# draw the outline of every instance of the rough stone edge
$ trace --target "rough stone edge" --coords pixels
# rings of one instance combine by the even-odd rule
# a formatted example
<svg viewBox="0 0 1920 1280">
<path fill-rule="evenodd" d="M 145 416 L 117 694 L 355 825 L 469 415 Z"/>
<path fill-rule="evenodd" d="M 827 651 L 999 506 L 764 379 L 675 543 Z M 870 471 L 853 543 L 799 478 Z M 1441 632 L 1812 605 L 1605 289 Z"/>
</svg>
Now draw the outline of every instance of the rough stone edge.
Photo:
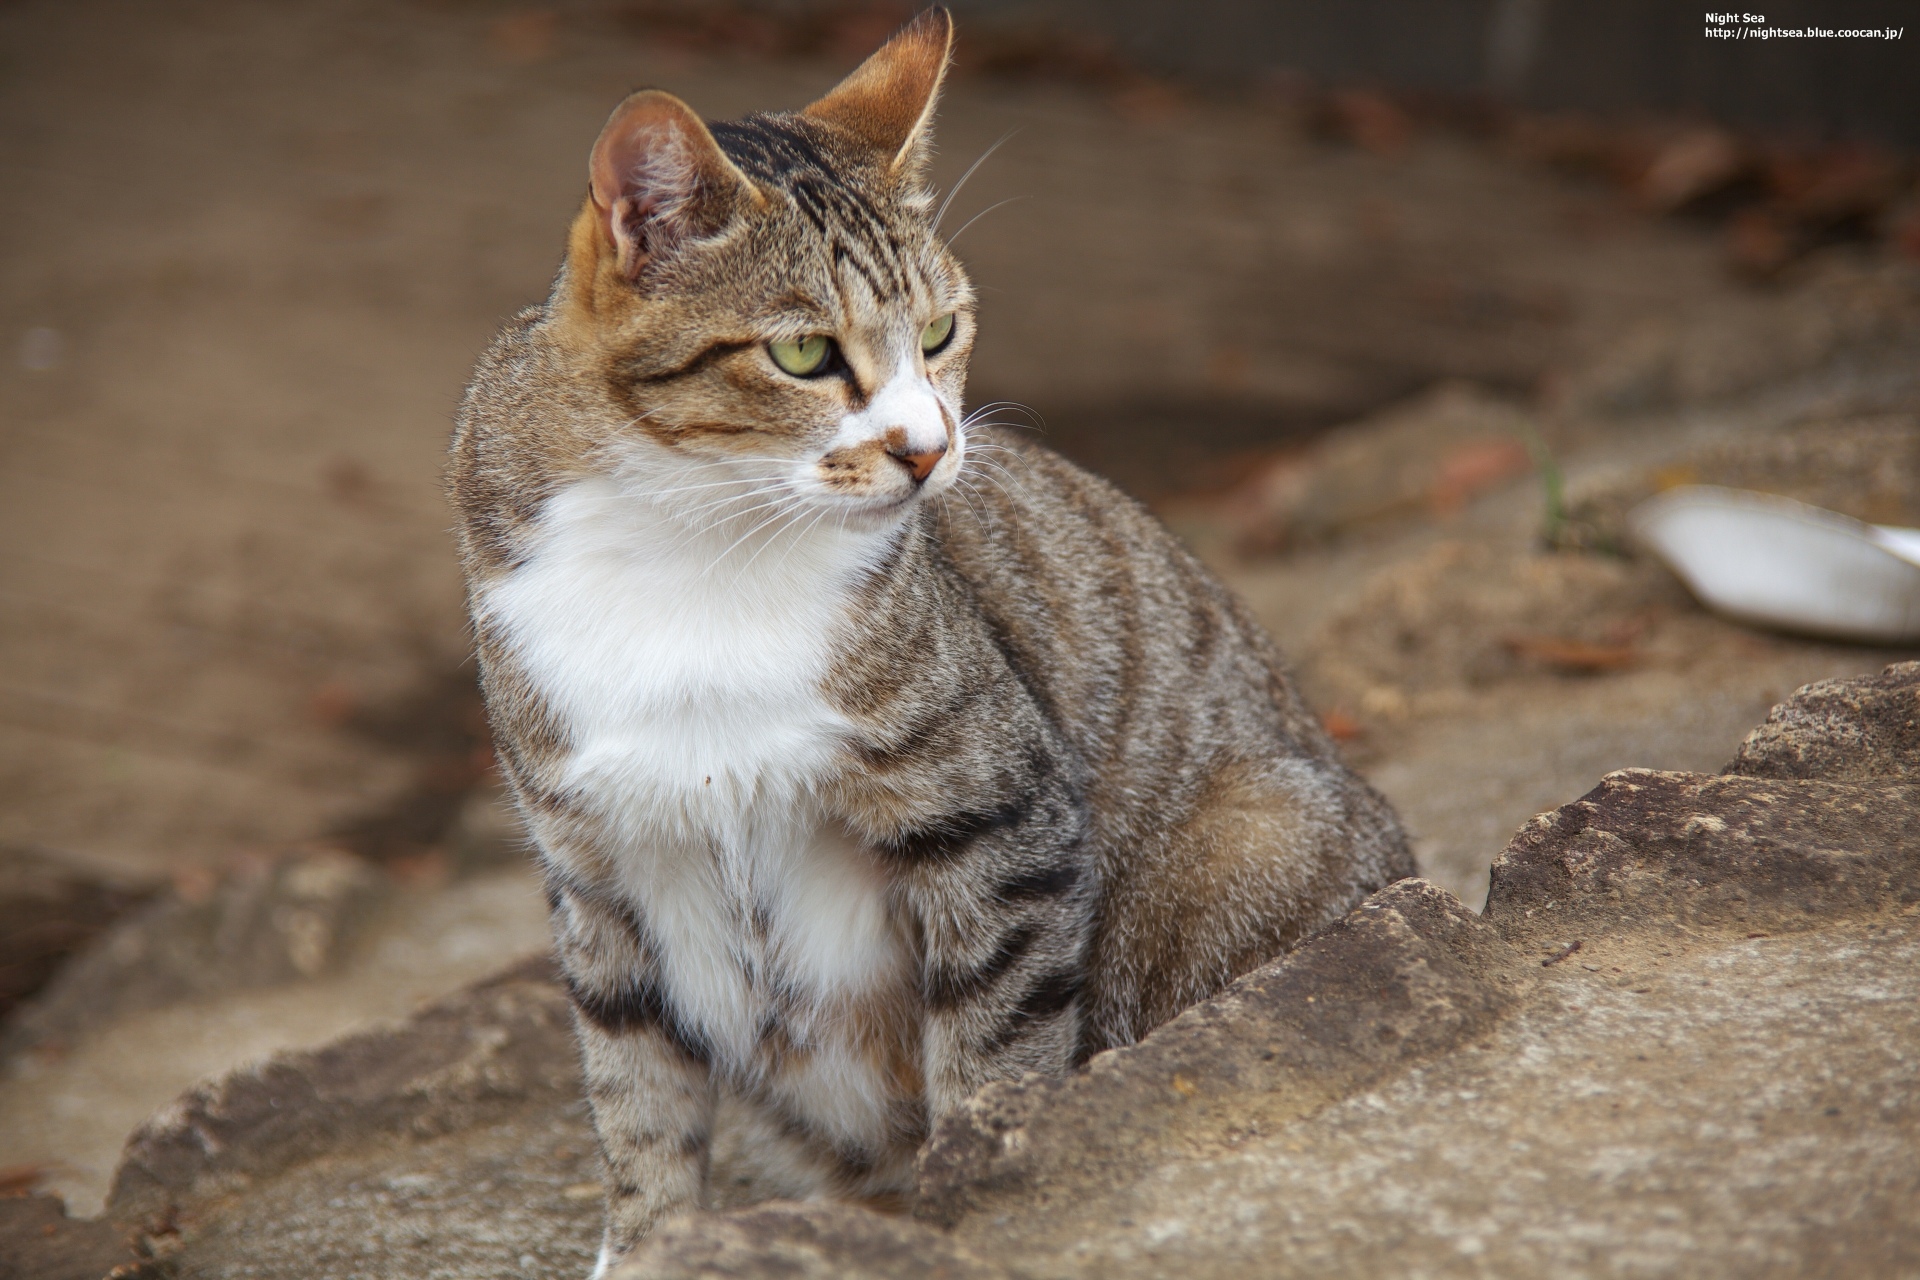
<svg viewBox="0 0 1920 1280">
<path fill-rule="evenodd" d="M 1613 772 L 1582 799 L 1529 820 L 1492 866 L 1485 918 L 1511 942 L 1525 946 L 1572 939 L 1575 932 L 1646 928 L 1654 920 L 1680 930 L 1796 931 L 1839 918 L 1901 908 L 1920 900 L 1920 834 L 1907 820 L 1920 809 L 1920 785 L 1900 782 L 1854 783 L 1631 770 Z"/>
<path fill-rule="evenodd" d="M 568 1006 L 549 957 L 536 956 L 424 1009 L 398 1025 L 354 1033 L 312 1050 L 281 1053 L 198 1085 L 146 1120 L 128 1139 L 108 1197 L 107 1216 L 124 1223 L 171 1217 L 196 1201 L 219 1195 L 323 1153 L 349 1134 L 389 1133 L 428 1136 L 490 1119 L 537 1095 L 577 1096 L 580 1087 L 573 1058 Z"/>
<path fill-rule="evenodd" d="M 1531 975 L 1510 948 L 1459 901 L 1426 881 L 1413 879 L 1383 888 L 1343 919 L 1132 1045 L 1096 1056 L 1085 1071 L 1062 1079 L 1037 1077 L 989 1085 L 938 1127 L 920 1153 L 917 1218 L 948 1228 L 998 1202 L 1040 1194 L 1056 1177 L 1145 1146 L 1186 1146 L 1234 1126 L 1255 1099 L 1266 1115 L 1301 1116 L 1484 1034 L 1512 1008 Z"/>
<path fill-rule="evenodd" d="M 1772 708 L 1764 722 L 1749 733 L 1723 772 L 1747 777 L 1836 781 L 1920 780 L 1920 661 L 1888 665 L 1879 675 L 1821 681 L 1801 687 L 1790 698 Z"/>
</svg>

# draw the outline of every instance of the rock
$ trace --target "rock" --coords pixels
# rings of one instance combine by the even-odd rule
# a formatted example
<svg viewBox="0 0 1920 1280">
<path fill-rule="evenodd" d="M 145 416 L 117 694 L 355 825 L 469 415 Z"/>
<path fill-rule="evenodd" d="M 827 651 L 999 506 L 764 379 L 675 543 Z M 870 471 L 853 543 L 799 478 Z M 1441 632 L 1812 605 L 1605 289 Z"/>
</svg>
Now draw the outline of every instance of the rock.
<svg viewBox="0 0 1920 1280">
<path fill-rule="evenodd" d="M 64 961 L 158 891 L 158 885 L 46 850 L 16 846 L 0 846 L 0 1020 L 4 1018 L 21 1002 L 41 989 Z"/>
<path fill-rule="evenodd" d="M 151 1117 L 129 1140 L 107 1205 L 110 1215 L 127 1219 L 168 1211 L 245 1186 L 367 1135 L 435 1135 L 487 1124 L 532 1100 L 572 1099 L 579 1080 L 571 1059 L 570 1014 L 549 962 L 543 958 L 516 967 L 422 1012 L 396 1030 L 369 1030 L 310 1052 L 283 1054 L 203 1085 Z"/>
<path fill-rule="evenodd" d="M 1920 663 L 1881 676 L 1809 686 L 1773 713 L 1724 776 L 1625 770 L 1520 830 L 1497 864 L 1483 917 L 1422 880 L 1389 885 L 1346 918 L 1130 1047 L 1101 1054 L 1078 1074 L 992 1084 L 940 1125 L 922 1152 L 913 1221 L 850 1205 L 774 1203 L 688 1215 L 665 1226 L 620 1277 L 1158 1277 L 1481 1275 L 1907 1274 L 1920 1267 L 1920 1104 L 1909 1064 L 1920 1035 L 1920 837 L 1908 834 L 1920 790 L 1905 705 L 1920 685 Z M 206 1084 L 152 1121 L 131 1141 L 109 1210 L 118 1222 L 152 1224 L 143 1247 L 191 1276 L 399 1274 L 453 1278 L 584 1270 L 597 1239 L 599 1203 L 561 993 L 547 968 L 523 968 L 409 1021 Z"/>
<path fill-rule="evenodd" d="M 177 1240 L 158 1245 L 196 1277 L 259 1275 L 460 1277 L 587 1270 L 597 1241 L 601 1200 L 594 1143 L 575 1060 L 568 1002 L 547 959 L 529 961 L 430 1008 L 396 1028 L 370 1030 L 310 1052 L 283 1054 L 200 1087 L 148 1121 L 130 1139 L 107 1206 L 109 1219 L 135 1225 L 159 1220 L 177 1228 Z"/>
<path fill-rule="evenodd" d="M 1876 353 L 1908 349 L 1920 327 L 1920 268 L 1891 259 L 1863 260 L 1840 251 L 1814 255 L 1794 268 L 1787 288 L 1714 295 L 1676 315 L 1646 316 L 1602 338 L 1549 379 L 1549 418 L 1594 421 L 1730 400 Z M 1796 255 L 1798 245 L 1783 243 L 1777 266 Z"/>
<path fill-rule="evenodd" d="M 1920 1264 L 1920 1229 L 1910 1211 L 1920 1180 L 1920 1112 L 1905 1064 L 1920 1032 L 1920 841 L 1904 833 L 1920 791 L 1885 779 L 1859 782 L 1843 761 L 1792 779 L 1624 772 L 1522 831 L 1497 866 L 1488 913 L 1478 920 L 1418 881 L 1388 887 L 1345 921 L 1129 1048 L 1102 1055 L 1074 1078 L 992 1085 L 938 1130 L 923 1153 L 920 1217 L 981 1258 L 1022 1274 L 1054 1276 L 1482 1274 L 1696 1274 L 1730 1268 L 1797 1274 L 1893 1274 Z M 1873 704 L 1885 677 L 1827 692 L 1829 703 Z M 761 1266 L 727 1274 L 784 1275 L 764 1241 Z M 689 1222 L 686 1236 L 731 1231 L 720 1219 Z"/>
<path fill-rule="evenodd" d="M 250 864 L 199 893 L 166 892 L 128 916 L 72 960 L 36 999 L 21 1008 L 0 1045 L 0 1057 L 42 1045 L 71 1043 L 88 1030 L 125 1013 L 228 990 L 314 977 L 334 969 L 362 923 L 389 888 L 386 879 L 364 861 L 329 848 L 299 849 L 277 860 Z"/>
<path fill-rule="evenodd" d="M 768 1204 L 723 1215 L 682 1219 L 665 1225 L 637 1256 L 613 1272 L 614 1280 L 727 1280 L 774 1276 L 787 1280 L 1005 1280 L 1009 1273 L 976 1257 L 937 1231 L 909 1221 L 860 1208 L 789 1203 Z"/>
<path fill-rule="evenodd" d="M 70 1219 L 58 1197 L 36 1194 L 0 1195 L 0 1280 L 100 1280 L 111 1272 L 122 1277 L 119 1267 L 138 1268 L 139 1257 L 129 1240 L 127 1231 L 116 1223 Z"/>
<path fill-rule="evenodd" d="M 1791 1272 L 1893 1273 L 1920 1260 L 1920 1231 L 1909 1211 L 1920 1176 L 1920 1112 L 1902 1065 L 1919 1029 L 1920 840 L 1905 833 L 1920 790 L 1829 768 L 1792 780 L 1624 772 L 1522 831 L 1496 867 L 1487 915 L 1477 922 L 1416 883 L 1393 886 L 1292 954 L 1073 1079 L 992 1086 L 935 1134 L 924 1155 L 922 1215 L 986 1258 L 1051 1276 L 1418 1274 L 1445 1259 L 1480 1275 L 1582 1274 L 1630 1265 L 1640 1274 L 1685 1276 L 1748 1260 Z M 1885 677 L 1827 691 L 1829 704 L 1873 703 Z M 1347 1054 L 1325 1053 L 1329 1029 Z"/>
<path fill-rule="evenodd" d="M 1528 822 L 1494 866 L 1486 916 L 1510 940 L 1526 944 L 1571 936 L 1567 930 L 1656 932 L 1719 929 L 1791 931 L 1819 928 L 1823 922 L 1920 906 L 1920 832 L 1911 823 L 1920 806 L 1920 786 L 1898 783 L 1849 784 L 1822 781 L 1665 773 L 1638 769 L 1613 772 L 1585 798 Z"/>
<path fill-rule="evenodd" d="M 1144 1168 L 1180 1163 L 1248 1134 L 1274 1131 L 1407 1066 L 1485 1034 L 1532 976 L 1479 919 L 1425 881 L 1404 881 L 1377 894 L 1352 915 L 1303 944 L 1283 963 L 1261 969 L 1132 1046 L 1098 1056 L 1087 1071 L 1064 1080 L 1035 1077 L 988 1087 L 938 1130 L 921 1152 L 919 1218 L 945 1227 L 1004 1218 L 1011 1248 L 1041 1251 L 1059 1247 L 1058 1230 L 1081 1231 L 1085 1222 L 1018 1211 L 1034 1204 L 1100 1197 Z"/>
<path fill-rule="evenodd" d="M 1835 782 L 1899 781 L 1920 783 L 1920 662 L 1891 665 L 1878 677 L 1823 681 L 1800 688 L 1788 701 L 1772 709 L 1765 722 L 1749 734 L 1725 772 L 1748 777 L 1796 779 L 1817 778 Z"/>
</svg>

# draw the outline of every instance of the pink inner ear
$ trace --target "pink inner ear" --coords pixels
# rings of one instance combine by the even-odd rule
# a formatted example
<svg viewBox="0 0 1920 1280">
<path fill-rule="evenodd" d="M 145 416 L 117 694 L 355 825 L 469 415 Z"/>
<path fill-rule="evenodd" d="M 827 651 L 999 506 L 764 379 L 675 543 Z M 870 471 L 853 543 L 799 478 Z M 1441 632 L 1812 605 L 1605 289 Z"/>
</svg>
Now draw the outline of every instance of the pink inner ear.
<svg viewBox="0 0 1920 1280">
<path fill-rule="evenodd" d="M 621 270 L 631 278 L 657 249 L 683 231 L 689 205 L 697 198 L 702 184 L 699 148 L 715 150 L 704 128 L 683 103 L 668 94 L 650 91 L 634 95 L 615 112 L 597 141 L 591 158 L 590 173 L 593 201 L 607 216 L 607 229 L 618 250 Z"/>
</svg>

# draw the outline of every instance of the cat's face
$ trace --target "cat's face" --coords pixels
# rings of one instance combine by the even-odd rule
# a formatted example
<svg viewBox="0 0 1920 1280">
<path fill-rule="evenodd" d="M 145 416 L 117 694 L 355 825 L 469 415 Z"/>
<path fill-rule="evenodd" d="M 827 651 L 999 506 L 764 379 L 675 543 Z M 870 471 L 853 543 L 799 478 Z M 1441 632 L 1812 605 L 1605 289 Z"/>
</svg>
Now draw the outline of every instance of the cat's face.
<svg viewBox="0 0 1920 1280">
<path fill-rule="evenodd" d="M 927 122 L 946 61 L 950 29 L 942 10 L 916 20 L 829 96 L 800 113 L 757 116 L 708 128 L 670 95 L 643 91 L 616 110 L 594 151 L 592 195 L 574 228 L 564 298 L 591 370 L 631 421 L 604 447 L 640 484 L 682 495 L 688 511 L 721 508 L 743 484 L 774 507 L 814 510 L 858 523 L 888 522 L 956 480 L 967 448 L 960 408 L 974 330 L 972 290 L 959 264 L 934 234 L 924 180 Z"/>
</svg>

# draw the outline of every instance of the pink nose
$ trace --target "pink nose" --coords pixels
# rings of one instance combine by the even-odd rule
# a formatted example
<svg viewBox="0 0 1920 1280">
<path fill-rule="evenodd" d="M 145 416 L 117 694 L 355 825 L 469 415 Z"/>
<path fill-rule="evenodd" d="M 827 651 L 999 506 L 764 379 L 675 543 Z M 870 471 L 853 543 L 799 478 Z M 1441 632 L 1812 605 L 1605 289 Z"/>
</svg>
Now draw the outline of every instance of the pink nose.
<svg viewBox="0 0 1920 1280">
<path fill-rule="evenodd" d="M 917 484 L 923 483 L 944 456 L 947 449 L 942 446 L 926 452 L 906 453 L 890 449 L 888 453 L 909 470 L 913 480 Z"/>
</svg>

